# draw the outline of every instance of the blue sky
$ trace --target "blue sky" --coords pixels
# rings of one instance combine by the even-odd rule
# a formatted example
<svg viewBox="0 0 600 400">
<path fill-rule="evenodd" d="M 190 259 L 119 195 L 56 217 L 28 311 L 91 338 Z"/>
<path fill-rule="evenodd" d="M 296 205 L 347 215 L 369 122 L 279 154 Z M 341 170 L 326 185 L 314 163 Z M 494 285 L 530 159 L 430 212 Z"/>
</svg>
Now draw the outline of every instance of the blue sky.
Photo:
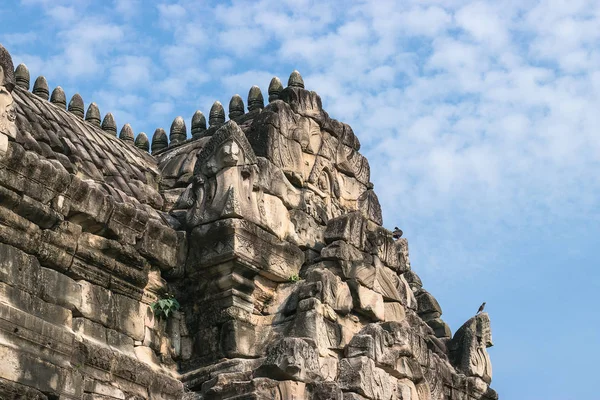
<svg viewBox="0 0 600 400">
<path fill-rule="evenodd" d="M 69 96 L 79 91 L 87 105 L 95 100 L 103 114 L 112 111 L 119 126 L 129 122 L 136 132 L 151 134 L 157 126 L 167 129 L 178 114 L 184 116 L 188 126 L 196 108 L 207 114 L 215 99 L 226 105 L 236 92 L 245 99 L 251 85 L 259 85 L 265 95 L 272 75 L 285 81 L 294 68 L 302 73 L 307 89 L 319 92 L 330 115 L 351 125 L 363 144 L 362 151 L 370 160 L 374 185 L 383 207 L 386 226 L 400 225 L 409 241 L 413 269 L 422 277 L 425 287 L 438 298 L 453 332 L 475 312 L 482 301 L 487 301 L 496 345 L 489 350 L 494 368 L 493 385 L 503 399 L 540 400 L 600 399 L 596 386 L 596 359 L 600 358 L 600 313 L 597 308 L 600 288 L 600 203 L 600 1 L 462 1 L 454 0 L 358 1 L 260 0 L 249 2 L 159 2 L 124 0 L 101 2 L 60 0 L 1 1 L 0 6 L 0 41 L 11 53 L 16 64 L 25 62 L 33 77 L 44 74 L 52 88 L 60 84 Z"/>
</svg>

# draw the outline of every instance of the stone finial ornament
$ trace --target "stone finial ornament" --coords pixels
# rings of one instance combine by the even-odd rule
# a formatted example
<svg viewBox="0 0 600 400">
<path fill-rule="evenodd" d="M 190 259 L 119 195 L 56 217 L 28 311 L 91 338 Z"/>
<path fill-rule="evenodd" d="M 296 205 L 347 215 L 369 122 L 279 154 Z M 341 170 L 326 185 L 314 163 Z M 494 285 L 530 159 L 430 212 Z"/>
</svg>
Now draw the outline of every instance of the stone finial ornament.
<svg viewBox="0 0 600 400">
<path fill-rule="evenodd" d="M 80 118 L 84 119 L 84 102 L 80 94 L 76 93 L 77 94 L 74 94 L 70 101 L 68 105 L 68 111 Z"/>
<path fill-rule="evenodd" d="M 49 89 L 47 81 L 45 77 L 43 76 L 39 76 L 36 80 L 33 87 L 32 93 L 41 98 L 45 100 L 49 100 Z"/>
<path fill-rule="evenodd" d="M 126 123 L 128 124 L 123 125 L 123 126 L 118 137 L 122 140 L 131 144 L 134 144 L 134 133 L 132 128 L 130 124 Z"/>
<path fill-rule="evenodd" d="M 288 81 L 288 86 L 290 87 L 294 87 L 305 88 L 304 84 L 303 79 L 299 72 L 295 69 L 291 74 Z"/>
<path fill-rule="evenodd" d="M 117 135 L 117 128 L 115 120 L 113 115 L 109 111 L 105 116 L 102 122 L 101 127 L 104 131 L 116 137 Z"/>
<path fill-rule="evenodd" d="M 242 98 L 238 95 L 240 94 L 235 94 L 231 99 L 229 105 L 229 115 L 228 115 L 230 120 L 234 119 L 240 116 L 244 115 L 244 104 Z"/>
<path fill-rule="evenodd" d="M 255 110 L 264 108 L 264 99 L 261 90 L 258 86 L 255 85 L 250 88 L 248 96 L 248 111 L 251 112 Z"/>
<path fill-rule="evenodd" d="M 153 135 L 151 147 L 152 153 L 155 153 L 168 147 L 168 140 L 167 135 L 164 129 L 162 128 L 157 128 L 154 133 Z"/>
<path fill-rule="evenodd" d="M 177 116 L 172 123 L 170 130 L 169 140 L 171 146 L 181 142 L 185 141 L 187 137 L 185 121 L 182 116 Z"/>
<path fill-rule="evenodd" d="M 194 114 L 192 118 L 191 127 L 191 132 L 193 139 L 200 136 L 207 130 L 206 123 L 206 119 L 203 113 L 198 109 Z"/>
<path fill-rule="evenodd" d="M 92 102 L 89 106 L 85 116 L 85 120 L 91 124 L 95 126 L 100 127 L 100 121 L 101 123 L 100 116 L 100 112 L 98 107 L 96 103 Z"/>
<path fill-rule="evenodd" d="M 16 69 L 15 71 L 15 75 L 16 85 L 26 90 L 29 90 L 30 86 L 30 73 L 27 66 L 24 64 L 19 64 Z"/>
<path fill-rule="evenodd" d="M 222 125 L 225 121 L 225 114 L 224 109 L 222 105 L 219 101 L 215 101 L 212 106 L 210 110 L 209 117 L 209 125 L 210 127 Z"/>
<path fill-rule="evenodd" d="M 492 368 L 490 359 L 486 349 L 493 346 L 492 339 L 489 315 L 485 312 L 481 312 L 467 321 L 462 327 L 457 330 L 449 345 L 450 355 L 450 359 L 455 367 L 469 377 L 478 377 L 488 384 L 492 381 Z"/>
<path fill-rule="evenodd" d="M 140 132 L 137 136 L 134 143 L 136 147 L 144 151 L 148 152 L 149 150 L 149 141 L 147 136 L 144 132 Z"/>
<path fill-rule="evenodd" d="M 270 103 L 280 98 L 280 94 L 283 89 L 282 83 L 278 77 L 273 77 L 269 85 L 268 93 L 269 95 L 269 103 Z"/>
<path fill-rule="evenodd" d="M 66 96 L 64 91 L 61 86 L 57 86 L 52 92 L 50 99 L 50 102 L 62 108 L 62 109 L 66 109 Z"/>
</svg>

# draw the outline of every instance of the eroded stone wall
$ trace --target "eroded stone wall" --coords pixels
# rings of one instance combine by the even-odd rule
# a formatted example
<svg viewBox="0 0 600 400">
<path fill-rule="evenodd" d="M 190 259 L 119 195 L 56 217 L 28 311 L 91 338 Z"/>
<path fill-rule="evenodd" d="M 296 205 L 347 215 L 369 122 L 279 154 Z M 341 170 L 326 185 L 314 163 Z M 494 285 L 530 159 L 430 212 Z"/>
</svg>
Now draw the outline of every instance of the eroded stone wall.
<svg viewBox="0 0 600 400">
<path fill-rule="evenodd" d="M 87 136 L 88 124 L 65 110 L 14 85 L 5 75 L 0 84 L 0 138 L 0 361 L 0 399 L 179 399 L 184 387 L 177 378 L 177 365 L 172 359 L 171 341 L 166 333 L 168 322 L 155 318 L 149 307 L 165 285 L 160 273 L 174 268 L 177 262 L 177 234 L 153 212 L 147 197 L 140 195 L 139 200 L 123 201 L 128 196 L 107 189 L 107 182 L 122 175 L 108 175 L 107 162 L 95 157 L 102 153 L 103 147 L 93 139 L 105 134 L 98 130 L 94 136 Z M 0 46 L 0 64 L 3 71 L 12 70 L 10 57 Z M 132 148 L 126 150 L 139 159 L 144 159 Z M 140 170 L 130 167 L 132 174 Z"/>
<path fill-rule="evenodd" d="M 250 88 L 247 113 L 239 95 L 232 98 L 226 123 L 224 106 L 215 101 L 207 122 L 200 110 L 193 115 L 190 140 L 182 117 L 175 118 L 169 133 L 157 128 L 150 147 L 146 135 L 135 136 L 127 123 L 117 139 L 115 121 L 109 112 L 101 123 L 98 107 L 92 102 L 85 116 L 83 100 L 76 94 L 67 105 L 61 88 L 49 94 L 46 79 L 38 78 L 30 94 L 28 70 L 20 65 L 14 73 L 10 55 L 0 46 L 0 324 L 0 399 L 342 399 L 455 400 L 498 399 L 490 386 L 492 371 L 486 348 L 492 345 L 489 316 L 483 311 L 466 322 L 454 335 L 442 318 L 442 308 L 411 267 L 407 242 L 383 227 L 380 205 L 372 185 L 368 161 L 360 153 L 360 142 L 350 127 L 328 116 L 317 93 L 306 90 L 301 75 L 294 70 L 285 89 L 277 77 L 271 81 L 267 106 L 258 87 Z M 168 317 L 157 318 L 149 305 L 170 294 L 181 302 L 181 309 Z"/>
</svg>

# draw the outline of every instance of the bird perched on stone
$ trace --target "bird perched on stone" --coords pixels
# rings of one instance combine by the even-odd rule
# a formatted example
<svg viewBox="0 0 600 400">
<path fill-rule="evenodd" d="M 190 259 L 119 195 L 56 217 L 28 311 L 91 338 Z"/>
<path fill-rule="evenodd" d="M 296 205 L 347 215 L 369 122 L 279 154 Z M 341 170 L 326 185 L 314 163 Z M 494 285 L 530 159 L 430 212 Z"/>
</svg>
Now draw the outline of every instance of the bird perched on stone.
<svg viewBox="0 0 600 400">
<path fill-rule="evenodd" d="M 402 237 L 403 233 L 404 232 L 397 227 L 395 227 L 393 233 L 392 231 L 392 235 L 393 239 L 397 240 Z"/>
<path fill-rule="evenodd" d="M 476 314 L 478 314 L 484 310 L 486 303 L 487 302 L 483 302 L 481 306 L 479 308 Z"/>
</svg>

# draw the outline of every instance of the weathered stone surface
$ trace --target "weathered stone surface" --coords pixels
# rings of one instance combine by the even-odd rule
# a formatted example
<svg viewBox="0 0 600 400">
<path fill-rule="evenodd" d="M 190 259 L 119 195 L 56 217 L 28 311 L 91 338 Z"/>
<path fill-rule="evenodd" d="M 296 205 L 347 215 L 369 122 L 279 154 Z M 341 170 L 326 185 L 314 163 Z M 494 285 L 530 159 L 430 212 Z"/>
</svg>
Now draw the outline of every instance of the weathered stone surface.
<svg viewBox="0 0 600 400">
<path fill-rule="evenodd" d="M 201 226 L 192 231 L 191 241 L 194 245 L 192 252 L 194 253 L 193 258 L 189 260 L 188 268 L 197 271 L 230 260 L 238 259 L 244 263 L 254 266 L 259 273 L 277 282 L 287 282 L 292 275 L 297 275 L 302 264 L 304 255 L 300 249 L 288 243 L 280 241 L 272 235 L 249 222 L 238 219 L 226 219 L 210 224 Z"/>
<path fill-rule="evenodd" d="M 24 89 L 25 90 L 29 90 L 30 86 L 30 74 L 28 69 L 26 65 L 24 64 L 19 64 L 16 69 L 14 74 L 16 86 L 18 86 Z"/>
<path fill-rule="evenodd" d="M 194 114 L 192 118 L 191 127 L 191 133 L 193 138 L 198 138 L 202 136 L 207 129 L 206 124 L 206 119 L 204 115 L 201 111 L 197 110 Z"/>
<path fill-rule="evenodd" d="M 436 299 L 428 292 L 423 290 L 416 296 L 417 304 L 417 311 L 419 315 L 427 321 L 431 319 L 438 318 L 442 315 L 442 311 L 440 306 Z"/>
<path fill-rule="evenodd" d="M 356 311 L 376 321 L 381 321 L 385 320 L 385 309 L 382 295 L 365 287 L 356 281 L 350 281 L 350 287 L 352 290 L 352 294 L 354 301 L 354 307 Z"/>
<path fill-rule="evenodd" d="M 145 335 L 144 324 L 145 317 L 148 311 L 148 306 L 122 295 L 114 294 L 110 291 L 101 287 L 91 284 L 85 281 L 80 281 L 83 299 L 81 308 L 79 310 L 84 317 L 125 334 L 136 340 L 143 340 Z"/>
<path fill-rule="evenodd" d="M 151 150 L 152 148 L 152 153 L 155 153 L 168 147 L 168 141 L 166 133 L 163 128 L 160 128 L 156 129 L 153 135 L 152 143 Z"/>
<path fill-rule="evenodd" d="M 71 99 L 69 102 L 68 107 L 68 111 L 75 115 L 76 116 L 82 119 L 84 118 L 84 103 L 82 97 L 78 94 L 80 93 L 76 93 Z"/>
<path fill-rule="evenodd" d="M 105 116 L 102 122 L 101 127 L 102 129 L 113 136 L 117 136 L 117 129 L 116 122 L 115 122 L 113 114 L 109 112 Z"/>
<path fill-rule="evenodd" d="M 96 103 L 92 102 L 89 106 L 85 116 L 85 120 L 91 124 L 95 126 L 100 127 L 100 122 L 101 124 L 100 117 L 100 112 L 98 107 Z"/>
<path fill-rule="evenodd" d="M 119 134 L 119 139 L 123 140 L 125 142 L 129 143 L 133 145 L 134 143 L 134 134 L 133 129 L 130 124 L 126 123 L 128 124 L 123 125 L 123 126 Z"/>
<path fill-rule="evenodd" d="M 366 357 L 356 357 L 354 358 L 344 359 L 340 361 L 340 368 L 339 383 L 342 390 L 355 392 L 369 399 L 398 399 L 398 387 L 396 379 L 390 376 L 382 370 L 376 368 L 373 360 Z"/>
<path fill-rule="evenodd" d="M 267 356 L 262 366 L 259 371 L 259 374 L 281 380 L 292 380 L 304 382 L 321 379 L 320 372 L 320 367 L 315 343 L 312 340 L 299 338 L 284 338 L 268 350 Z"/>
<path fill-rule="evenodd" d="M 478 377 L 488 384 L 491 382 L 492 374 L 492 369 L 490 359 L 488 354 L 486 348 L 493 346 L 489 316 L 486 312 L 482 312 L 471 318 L 457 330 L 449 345 L 450 357 L 454 366 L 468 376 Z"/>
<path fill-rule="evenodd" d="M 280 95 L 280 94 L 283 89 L 282 83 L 278 77 L 273 77 L 269 85 L 268 91 L 269 97 L 269 103 L 279 99 Z"/>
<path fill-rule="evenodd" d="M 251 112 L 256 110 L 260 110 L 264 108 L 264 101 L 262 93 L 259 86 L 253 85 L 249 91 L 248 98 L 248 111 Z"/>
<path fill-rule="evenodd" d="M 427 324 L 432 328 L 434 332 L 436 337 L 441 338 L 450 338 L 452 335 L 450 328 L 447 323 L 446 323 L 442 320 L 439 318 L 435 318 L 427 321 Z"/>
<path fill-rule="evenodd" d="M 174 119 L 171 125 L 169 138 L 169 142 L 171 146 L 175 145 L 186 140 L 187 135 L 186 130 L 186 126 L 183 117 L 179 116 Z"/>
<path fill-rule="evenodd" d="M 351 127 L 328 116 L 317 93 L 305 90 L 301 75 L 294 70 L 285 89 L 275 77 L 269 86 L 269 105 L 265 106 L 260 88 L 253 86 L 248 93 L 248 114 L 239 95 L 231 99 L 228 123 L 219 101 L 210 109 L 208 129 L 202 112 L 193 115 L 190 141 L 181 116 L 173 121 L 170 144 L 164 129 L 154 132 L 151 157 L 147 137 L 125 125 L 118 141 L 115 120 L 109 112 L 100 125 L 100 112 L 92 102 L 83 120 L 84 104 L 79 94 L 72 97 L 67 114 L 64 90 L 56 88 L 49 103 L 46 81 L 40 77 L 29 94 L 29 74 L 23 65 L 14 70 L 10 54 L 0 45 L 0 359 L 0 398 L 112 400 L 271 399 L 465 399 L 496 400 L 498 396 L 489 386 L 492 368 L 485 348 L 492 345 L 488 314 L 473 316 L 451 339 L 449 326 L 440 319 L 442 309 L 411 268 L 407 241 L 383 227 L 381 208 L 370 179 L 370 166 Z M 183 382 L 190 392 L 183 394 Z"/>
<path fill-rule="evenodd" d="M 43 99 L 44 100 L 48 100 L 49 96 L 49 90 L 47 81 L 45 77 L 43 76 L 39 76 L 34 83 L 32 93 L 37 96 Z"/>
<path fill-rule="evenodd" d="M 364 216 L 377 224 L 382 225 L 383 223 L 381 206 L 375 193 L 373 190 L 367 190 L 359 197 L 357 201 L 359 210 L 363 213 Z"/>
<path fill-rule="evenodd" d="M 244 113 L 244 106 L 243 99 L 237 94 L 231 98 L 229 105 L 229 119 L 235 119 L 243 115 Z"/>
<path fill-rule="evenodd" d="M 347 283 L 342 281 L 342 280 L 327 269 L 312 269 L 307 275 L 306 279 L 310 282 L 321 283 L 322 290 L 320 290 L 319 297 L 323 304 L 327 304 L 334 310 L 342 314 L 347 314 L 352 308 L 352 297 Z"/>
<path fill-rule="evenodd" d="M 221 125 L 225 122 L 225 113 L 224 109 L 222 105 L 218 100 L 214 102 L 209 113 L 209 127 L 217 127 Z"/>
<path fill-rule="evenodd" d="M 136 137 L 134 143 L 135 146 L 140 149 L 144 151 L 148 152 L 150 148 L 150 144 L 149 143 L 148 138 L 144 132 L 140 132 Z"/>
<path fill-rule="evenodd" d="M 66 100 L 66 96 L 64 91 L 61 86 L 57 86 L 52 92 L 50 99 L 50 102 L 56 105 L 62 109 L 65 109 L 67 105 Z M 115 134 L 116 136 L 116 132 L 115 130 Z"/>
</svg>

